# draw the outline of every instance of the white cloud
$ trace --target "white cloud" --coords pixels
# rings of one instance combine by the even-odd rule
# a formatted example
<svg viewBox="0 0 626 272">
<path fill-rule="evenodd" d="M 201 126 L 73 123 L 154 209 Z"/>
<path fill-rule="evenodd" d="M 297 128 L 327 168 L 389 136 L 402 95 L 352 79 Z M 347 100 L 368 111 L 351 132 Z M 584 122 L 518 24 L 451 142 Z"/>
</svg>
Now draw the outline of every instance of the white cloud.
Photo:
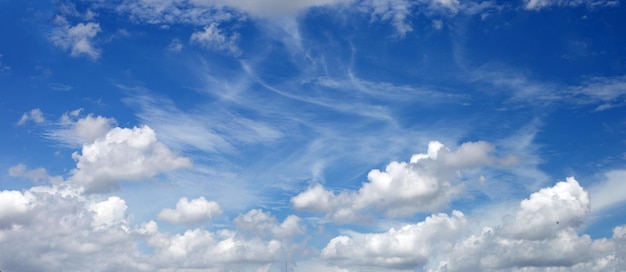
<svg viewBox="0 0 626 272">
<path fill-rule="evenodd" d="M 24 193 L 17 191 L 0 191 L 0 206 L 3 209 L 0 209 L 0 230 L 3 228 L 10 228 L 15 225 L 22 223 L 28 219 L 26 215 L 29 211 L 33 209 L 34 203 L 34 196 L 28 192 Z"/>
<path fill-rule="evenodd" d="M 212 218 L 221 214 L 222 210 L 219 204 L 213 201 L 208 201 L 203 197 L 198 198 L 190 201 L 187 198 L 183 197 L 176 203 L 176 209 L 171 209 L 167 208 L 162 210 L 157 216 L 159 220 L 167 221 L 175 224 L 192 225 L 197 224 Z"/>
<path fill-rule="evenodd" d="M 410 215 L 417 212 L 430 211 L 435 211 L 447 205 L 449 201 L 463 189 L 463 184 L 456 184 L 452 182 L 459 177 L 461 170 L 497 163 L 497 159 L 490 156 L 494 149 L 492 145 L 485 142 L 471 142 L 463 144 L 454 152 L 447 149 L 439 142 L 430 142 L 427 154 L 415 154 L 409 163 L 403 162 L 391 162 L 386 166 L 385 171 L 373 170 L 369 172 L 367 180 L 358 191 L 346 191 L 336 194 L 324 188 L 318 184 L 311 187 L 291 199 L 294 208 L 299 209 L 325 213 L 327 218 L 342 222 L 356 221 L 363 220 L 362 211 L 381 211 L 387 215 L 393 217 Z"/>
<path fill-rule="evenodd" d="M 237 41 L 239 37 L 239 33 L 234 33 L 229 36 L 225 35 L 215 22 L 204 28 L 204 30 L 192 33 L 190 40 L 192 43 L 196 43 L 204 47 L 212 50 L 221 51 L 237 56 L 241 54 L 241 50 L 237 47 Z"/>
<path fill-rule="evenodd" d="M 63 181 L 62 177 L 58 176 L 49 176 L 47 171 L 45 168 L 29 169 L 23 164 L 19 164 L 9 168 L 8 171 L 9 175 L 13 177 L 21 177 L 29 179 L 36 182 L 48 181 L 52 183 L 57 183 Z"/>
<path fill-rule="evenodd" d="M 126 222 L 125 214 L 127 206 L 124 200 L 116 196 L 110 196 L 107 200 L 96 203 L 90 205 L 89 209 L 95 213 L 93 219 L 93 223 L 95 227 L 105 226 L 109 226 Z"/>
<path fill-rule="evenodd" d="M 368 12 L 371 13 L 372 17 L 382 21 L 390 21 L 395 28 L 397 33 L 400 37 L 404 37 L 407 33 L 412 31 L 413 29 L 410 23 L 411 10 L 415 3 L 405 0 L 368 0 L 359 4 Z"/>
<path fill-rule="evenodd" d="M 153 271 L 213 271 L 263 271 L 272 268 L 273 263 L 281 260 L 287 251 L 285 242 L 252 234 L 245 238 L 238 232 L 226 229 L 213 232 L 203 229 L 191 229 L 178 233 L 161 232 L 154 220 L 134 226 L 130 224 L 132 215 L 126 215 L 128 208 L 124 199 L 113 195 L 103 200 L 99 195 L 84 195 L 82 188 L 70 182 L 56 185 L 33 187 L 23 192 L 15 191 L 0 191 L 0 252 L 13 252 L 17 254 L 0 254 L 0 263 L 2 270 L 15 271 L 60 271 L 64 270 L 77 271 Z M 137 247 L 138 242 L 147 246 L 150 252 L 140 251 Z M 278 228 L 292 224 L 290 219 L 281 224 Z M 94 260 L 98 260 L 98 265 L 94 266 Z"/>
<path fill-rule="evenodd" d="M 591 104 L 589 103 L 599 104 L 596 110 L 600 111 L 616 107 L 623 106 L 626 104 L 626 100 L 624 96 L 626 95 L 626 76 L 618 76 L 614 77 L 594 77 L 586 80 L 578 86 L 572 86 L 568 88 L 568 92 L 573 95 L 576 103 L 585 104 Z"/>
<path fill-rule="evenodd" d="M 243 266 L 248 265 L 261 267 L 280 259 L 283 245 L 280 241 L 274 240 L 265 241 L 258 238 L 254 238 L 247 240 L 237 236 L 236 232 L 224 230 L 216 232 L 212 232 L 202 229 L 188 230 L 181 234 L 169 235 L 157 232 L 150 235 L 147 239 L 148 245 L 154 248 L 154 253 L 152 257 L 157 266 L 167 268 L 212 268 L 227 267 L 231 265 Z"/>
<path fill-rule="evenodd" d="M 236 217 L 233 221 L 239 230 L 261 237 L 269 235 L 269 236 L 279 238 L 290 238 L 296 235 L 304 233 L 304 229 L 300 224 L 300 218 L 294 215 L 288 216 L 280 225 L 275 217 L 268 212 L 264 212 L 258 209 L 253 209 L 246 213 Z"/>
<path fill-rule="evenodd" d="M 27 121 L 31 120 L 36 123 L 42 123 L 46 120 L 45 119 L 42 112 L 39 108 L 35 108 L 29 112 L 24 113 L 20 119 L 17 123 L 18 126 L 21 125 L 25 124 Z"/>
<path fill-rule="evenodd" d="M 432 255 L 451 250 L 455 241 L 467 226 L 467 221 L 462 212 L 454 211 L 451 216 L 444 214 L 436 214 L 428 217 L 422 222 L 397 229 L 393 228 L 386 232 L 382 233 L 363 234 L 353 233 L 336 237 L 331 240 L 321 252 L 321 257 L 327 260 L 344 265 L 370 266 L 414 271 L 426 263 Z"/>
<path fill-rule="evenodd" d="M 538 240 L 513 239 L 501 236 L 497 231 L 486 226 L 480 235 L 473 235 L 463 241 L 457 243 L 453 251 L 446 255 L 438 264 L 434 264 L 427 271 L 551 271 L 606 271 L 614 266 L 613 254 L 615 245 L 612 241 L 604 239 L 593 240 L 587 235 L 580 236 L 571 228 L 561 230 L 554 234 L 551 238 Z"/>
<path fill-rule="evenodd" d="M 237 151 L 233 145 L 271 142 L 284 136 L 282 132 L 270 124 L 249 119 L 232 113 L 223 109 L 212 107 L 205 107 L 183 111 L 175 106 L 172 100 L 156 97 L 152 94 L 146 94 L 127 99 L 128 103 L 141 108 L 137 115 L 145 123 L 159 131 L 161 139 L 168 144 L 180 149 L 200 150 L 211 153 L 232 153 Z M 125 89 L 129 87 L 120 86 Z"/>
<path fill-rule="evenodd" d="M 148 126 L 130 128 L 112 128 L 104 137 L 98 139 L 92 143 L 83 145 L 81 154 L 75 152 L 72 156 L 77 162 L 77 166 L 72 172 L 71 181 L 84 186 L 89 192 L 101 192 L 110 190 L 116 187 L 118 182 L 122 180 L 135 180 L 151 177 L 162 172 L 184 167 L 191 167 L 191 161 L 187 158 L 176 155 L 167 147 L 157 140 L 155 132 Z"/>
<path fill-rule="evenodd" d="M 575 230 L 587 216 L 590 204 L 587 194 L 572 177 L 563 182 L 559 182 L 552 187 L 542 189 L 521 202 L 519 207 L 506 215 L 507 211 L 495 209 L 496 217 L 502 218 L 499 225 L 495 222 L 485 224 L 483 220 L 466 216 L 455 210 L 450 216 L 445 214 L 435 214 L 416 224 L 410 224 L 381 233 L 362 233 L 348 232 L 331 240 L 321 252 L 320 257 L 343 268 L 361 268 L 382 271 L 402 270 L 413 271 L 420 269 L 427 271 L 608 271 L 622 265 L 616 260 L 625 258 L 621 255 L 625 248 L 619 248 L 619 243 L 626 235 L 625 227 L 615 227 L 613 238 L 592 239 L 587 235 L 578 235 Z M 491 212 L 488 208 L 479 213 Z"/>
<path fill-rule="evenodd" d="M 542 189 L 538 192 L 532 194 L 529 199 L 523 200 L 520 204 L 520 208 L 513 217 L 506 220 L 503 229 L 504 233 L 516 238 L 535 240 L 546 239 L 561 229 L 579 227 L 590 212 L 590 200 L 588 194 L 578 183 L 575 179 L 570 177 L 564 182 L 559 182 L 552 187 Z"/>
<path fill-rule="evenodd" d="M 626 202 L 626 195 L 622 192 L 626 192 L 626 183 L 623 182 L 626 180 L 626 170 L 616 170 L 605 173 L 606 179 L 603 181 L 590 185 L 589 190 L 590 197 L 592 201 L 591 210 L 594 211 L 598 211 L 613 207 L 618 204 Z"/>
<path fill-rule="evenodd" d="M 46 133 L 46 136 L 52 139 L 72 147 L 77 147 L 87 143 L 92 143 L 97 139 L 105 136 L 107 133 L 116 123 L 116 119 L 99 116 L 95 116 L 91 114 L 78 119 L 83 109 L 78 109 L 68 113 L 64 113 L 57 124 L 58 128 L 53 129 Z"/>
<path fill-rule="evenodd" d="M 85 55 L 94 59 L 98 59 L 101 51 L 93 46 L 93 40 L 101 30 L 99 24 L 93 22 L 83 23 L 79 23 L 71 27 L 68 22 L 63 17 L 57 17 L 56 21 L 59 25 L 54 31 L 50 37 L 50 40 L 56 45 L 66 50 L 70 49 L 70 55 L 74 57 Z"/>
<path fill-rule="evenodd" d="M 20 221 L 14 217 L 9 223 L 13 226 L 0 231 L 0 252 L 13 252 L 17 254 L 0 254 L 1 270 L 16 271 L 33 271 L 62 270 L 81 271 L 88 268 L 94 271 L 154 271 L 147 268 L 135 246 L 135 239 L 123 227 L 128 227 L 124 221 L 113 224 L 108 223 L 120 219 L 120 205 L 123 201 L 115 196 L 97 204 L 81 195 L 81 189 L 67 184 L 34 187 L 24 192 L 6 191 L 0 192 L 0 204 L 3 208 L 0 214 L 19 211 Z M 94 212 L 90 207 L 97 207 L 98 213 Z M 6 225 L 6 216 L 0 220 Z M 92 265 L 97 258 L 98 266 Z M 98 226 L 94 223 L 105 223 Z"/>
<path fill-rule="evenodd" d="M 596 7 L 600 6 L 607 7 L 612 7 L 618 5 L 620 1 L 606 0 L 525 0 L 525 9 L 532 9 L 537 10 L 551 6 L 576 6 L 585 5 L 591 7 Z"/>
<path fill-rule="evenodd" d="M 281 0 L 245 1 L 247 0 L 219 0 L 215 1 L 210 1 L 237 8 L 254 16 L 267 18 L 268 17 L 296 16 L 298 13 L 303 11 L 312 7 L 327 6 L 350 2 L 353 0 L 303 0 L 299 1 Z M 194 2 L 209 2 L 204 0 L 191 0 Z"/>
</svg>

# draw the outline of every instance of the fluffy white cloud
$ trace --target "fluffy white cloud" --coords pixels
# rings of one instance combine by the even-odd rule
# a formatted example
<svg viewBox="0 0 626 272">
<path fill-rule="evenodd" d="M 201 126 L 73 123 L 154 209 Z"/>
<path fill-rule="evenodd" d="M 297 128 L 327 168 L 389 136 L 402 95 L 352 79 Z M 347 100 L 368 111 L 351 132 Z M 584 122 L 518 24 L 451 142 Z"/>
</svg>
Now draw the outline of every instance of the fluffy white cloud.
<svg viewBox="0 0 626 272">
<path fill-rule="evenodd" d="M 45 119 L 42 112 L 39 108 L 37 108 L 30 111 L 31 112 L 24 113 L 20 119 L 17 123 L 17 125 L 22 125 L 26 123 L 27 121 L 31 120 L 36 123 L 42 123 L 46 120 Z"/>
<path fill-rule="evenodd" d="M 221 214 L 222 210 L 219 204 L 213 201 L 208 201 L 203 197 L 198 198 L 190 201 L 187 198 L 183 197 L 176 203 L 176 209 L 171 209 L 167 208 L 162 210 L 158 215 L 158 219 L 170 222 L 176 224 L 192 225 L 197 224 L 212 218 Z"/>
<path fill-rule="evenodd" d="M 559 230 L 572 227 L 577 227 L 581 225 L 584 218 L 586 218 L 590 211 L 590 200 L 588 194 L 578 183 L 575 179 L 570 177 L 564 182 L 558 182 L 555 186 L 542 189 L 538 192 L 532 194 L 529 199 L 523 200 L 520 204 L 520 208 L 512 218 L 508 218 L 503 226 L 504 232 L 516 238 L 535 240 L 545 239 L 555 234 Z"/>
<path fill-rule="evenodd" d="M 453 251 L 449 253 L 438 264 L 434 264 L 426 271 L 605 271 L 615 266 L 613 258 L 615 245 L 612 241 L 605 239 L 593 240 L 587 235 L 579 236 L 573 229 L 569 228 L 556 232 L 554 236 L 548 239 L 534 240 L 515 239 L 502 236 L 494 229 L 486 227 L 480 235 L 473 235 L 463 241 L 457 243 Z"/>
<path fill-rule="evenodd" d="M 99 58 L 101 51 L 93 46 L 93 40 L 97 34 L 101 31 L 99 23 L 90 22 L 86 23 L 79 23 L 73 26 L 70 25 L 64 18 L 59 16 L 55 19 L 59 25 L 55 30 L 50 37 L 50 40 L 56 45 L 66 50 L 70 49 L 70 55 L 74 57 L 85 55 L 95 59 Z"/>
<path fill-rule="evenodd" d="M 461 170 L 496 163 L 498 160 L 489 155 L 495 150 L 491 144 L 484 142 L 471 142 L 463 144 L 454 152 L 447 149 L 439 142 L 430 142 L 427 154 L 417 154 L 412 157 L 409 163 L 403 162 L 392 162 L 387 165 L 385 171 L 373 170 L 369 172 L 367 180 L 358 191 L 346 191 L 336 194 L 324 188 L 318 184 L 311 187 L 291 199 L 293 206 L 297 209 L 308 210 L 325 213 L 327 218 L 342 222 L 361 220 L 363 211 L 375 210 L 384 212 L 388 216 L 394 217 L 408 215 L 423 211 L 435 211 L 445 206 L 456 195 L 462 190 L 463 184 L 454 184 L 453 180 L 459 177 Z"/>
<path fill-rule="evenodd" d="M 253 209 L 246 213 L 238 216 L 233 220 L 238 229 L 244 232 L 252 234 L 256 236 L 270 236 L 278 238 L 288 238 L 304 233 L 304 229 L 300 224 L 300 218 L 294 215 L 288 216 L 280 225 L 274 216 L 267 212 L 257 209 Z"/>
<path fill-rule="evenodd" d="M 191 167 L 190 159 L 176 155 L 156 138 L 156 133 L 148 126 L 131 128 L 114 128 L 101 138 L 92 143 L 83 145 L 81 154 L 75 152 L 72 156 L 77 162 L 76 168 L 72 172 L 71 181 L 84 186 L 88 192 L 101 192 L 110 190 L 117 186 L 117 182 L 121 180 L 137 180 L 151 177 L 162 172 L 183 167 Z"/>
<path fill-rule="evenodd" d="M 205 30 L 192 33 L 190 40 L 192 43 L 196 43 L 206 48 L 213 50 L 219 51 L 223 51 L 236 56 L 240 55 L 241 53 L 240 49 L 237 46 L 237 42 L 239 35 L 238 33 L 234 33 L 229 36 L 223 33 L 216 23 L 213 23 L 203 29 Z"/>
<path fill-rule="evenodd" d="M 58 185 L 34 187 L 24 192 L 0 192 L 1 213 L 11 210 L 21 212 L 22 221 L 13 220 L 9 229 L 0 229 L 0 252 L 14 252 L 14 254 L 0 254 L 0 262 L 2 270 L 15 271 L 30 271 L 65 270 L 80 271 L 88 268 L 97 271 L 123 270 L 128 271 L 149 271 L 142 262 L 139 251 L 135 249 L 135 242 L 124 228 L 125 223 L 107 224 L 120 218 L 123 211 L 119 209 L 124 200 L 114 197 L 102 202 L 83 197 L 81 188 L 66 183 Z M 93 266 L 93 260 L 98 260 L 98 266 Z M 10 209 L 4 207 L 16 207 Z M 106 223 L 100 225 L 94 223 Z M 92 208 L 96 208 L 96 213 Z"/>
<path fill-rule="evenodd" d="M 428 217 L 422 222 L 411 225 L 407 225 L 399 229 L 391 229 L 387 232 L 381 233 L 365 234 L 353 233 L 336 237 L 331 240 L 321 253 L 322 258 L 344 265 L 360 265 L 398 269 L 404 269 L 414 271 L 428 261 L 430 256 L 442 252 L 450 251 L 455 241 L 463 231 L 467 224 L 465 216 L 460 211 L 454 211 L 451 216 L 444 214 L 436 214 Z"/>
<path fill-rule="evenodd" d="M 233 266 L 242 266 L 249 265 L 261 267 L 280 259 L 283 247 L 281 241 L 273 240 L 267 241 L 257 238 L 247 240 L 238 236 L 236 232 L 225 230 L 219 231 L 214 233 L 203 229 L 191 229 L 181 234 L 171 235 L 157 232 L 149 234 L 147 241 L 148 245 L 154 248 L 154 254 L 151 259 L 160 267 L 175 269 L 186 268 L 215 268 Z"/>
<path fill-rule="evenodd" d="M 344 268 L 360 267 L 375 268 L 379 271 L 384 270 L 401 270 L 414 271 L 421 268 L 425 271 L 605 271 L 621 267 L 624 257 L 624 247 L 620 247 L 620 243 L 626 236 L 625 226 L 615 228 L 613 238 L 593 239 L 589 236 L 576 234 L 575 229 L 588 214 L 590 204 L 588 195 L 572 177 L 563 182 L 559 182 L 552 187 L 542 189 L 521 202 L 519 207 L 503 218 L 499 225 L 486 225 L 457 211 L 453 212 L 451 216 L 444 214 L 433 215 L 416 224 L 406 225 L 399 229 L 392 229 L 387 232 L 362 234 L 349 232 L 345 235 L 333 238 L 322 251 L 320 257 Z"/>
<path fill-rule="evenodd" d="M 107 200 L 92 204 L 89 209 L 94 212 L 93 224 L 97 227 L 102 225 L 108 226 L 125 222 L 125 214 L 127 206 L 124 200 L 116 196 L 110 196 Z"/>
<path fill-rule="evenodd" d="M 135 226 L 130 224 L 132 216 L 126 214 L 128 208 L 124 199 L 116 196 L 111 196 L 103 200 L 97 195 L 85 195 L 81 187 L 66 182 L 58 185 L 34 187 L 23 192 L 15 191 L 0 191 L 0 251 L 15 254 L 0 254 L 0 265 L 3 271 L 85 271 L 187 271 L 201 270 L 206 271 L 269 271 L 274 262 L 283 260 L 288 242 L 250 234 L 245 237 L 236 231 L 225 229 L 213 232 L 203 229 L 191 229 L 178 233 L 161 232 L 154 220 Z M 150 252 L 143 251 L 137 248 L 138 243 L 143 243 L 149 248 Z M 289 226 L 293 220 L 289 219 L 278 227 Z M 94 260 L 98 260 L 98 265 L 94 266 Z"/>
<path fill-rule="evenodd" d="M 0 229 L 14 226 L 16 224 L 20 224 L 27 220 L 26 214 L 33 208 L 34 204 L 34 196 L 28 192 L 24 193 L 17 191 L 0 191 L 0 207 L 3 207 L 0 210 Z"/>
<path fill-rule="evenodd" d="M 78 109 L 71 112 L 63 114 L 58 123 L 58 128 L 53 129 L 46 133 L 46 136 L 52 139 L 73 147 L 80 146 L 86 143 L 92 143 L 97 139 L 105 136 L 116 123 L 116 119 L 99 116 L 95 116 L 92 114 L 79 118 L 83 109 Z"/>
</svg>

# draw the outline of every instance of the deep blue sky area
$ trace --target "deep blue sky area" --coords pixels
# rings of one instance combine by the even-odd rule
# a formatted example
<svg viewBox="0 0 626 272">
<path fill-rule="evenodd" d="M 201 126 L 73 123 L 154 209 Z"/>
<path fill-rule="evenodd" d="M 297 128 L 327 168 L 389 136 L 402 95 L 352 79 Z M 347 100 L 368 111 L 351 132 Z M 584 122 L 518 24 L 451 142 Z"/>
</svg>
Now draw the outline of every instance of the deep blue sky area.
<svg viewBox="0 0 626 272">
<path fill-rule="evenodd" d="M 626 271 L 626 104 L 626 6 L 619 0 L 531 0 L 509 1 L 434 0 L 256 0 L 88 0 L 0 1 L 0 174 L 0 252 L 20 252 L 0 255 L 1 271 L 544 271 Z"/>
</svg>

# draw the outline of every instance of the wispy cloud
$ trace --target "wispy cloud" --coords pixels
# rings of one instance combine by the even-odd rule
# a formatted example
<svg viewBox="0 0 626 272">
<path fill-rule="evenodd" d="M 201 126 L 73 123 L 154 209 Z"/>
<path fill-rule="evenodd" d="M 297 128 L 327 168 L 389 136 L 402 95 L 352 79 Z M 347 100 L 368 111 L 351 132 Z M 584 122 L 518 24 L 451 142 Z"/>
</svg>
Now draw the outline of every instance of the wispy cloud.
<svg viewBox="0 0 626 272">
<path fill-rule="evenodd" d="M 96 48 L 93 40 L 101 30 L 100 25 L 94 22 L 78 23 L 72 26 L 64 17 L 57 16 L 55 20 L 57 26 L 49 37 L 50 40 L 57 46 L 70 51 L 70 56 L 77 57 L 83 55 L 87 56 L 95 60 L 99 58 L 101 53 L 100 49 Z"/>
</svg>

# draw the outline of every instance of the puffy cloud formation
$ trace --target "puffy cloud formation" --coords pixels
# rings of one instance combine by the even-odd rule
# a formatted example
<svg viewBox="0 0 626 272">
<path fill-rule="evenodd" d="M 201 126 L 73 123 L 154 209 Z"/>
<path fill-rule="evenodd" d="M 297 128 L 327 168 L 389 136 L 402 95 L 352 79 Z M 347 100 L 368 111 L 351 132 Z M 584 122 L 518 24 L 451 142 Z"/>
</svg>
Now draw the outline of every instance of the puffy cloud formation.
<svg viewBox="0 0 626 272">
<path fill-rule="evenodd" d="M 39 108 L 35 108 L 37 109 L 32 109 L 30 112 L 24 113 L 20 119 L 17 123 L 18 126 L 21 125 L 25 124 L 27 121 L 31 120 L 36 123 L 42 123 L 46 120 L 45 119 L 42 112 Z"/>
<path fill-rule="evenodd" d="M 77 162 L 76 168 L 72 172 L 71 181 L 82 185 L 90 192 L 101 192 L 110 190 L 117 186 L 117 182 L 121 180 L 135 180 L 151 177 L 161 172 L 191 166 L 190 159 L 176 155 L 156 138 L 156 133 L 148 126 L 131 128 L 115 128 L 111 130 L 103 137 L 98 139 L 92 143 L 83 145 L 81 154 L 75 152 L 72 156 Z"/>
<path fill-rule="evenodd" d="M 24 193 L 17 191 L 0 191 L 0 205 L 3 209 L 0 209 L 0 228 L 9 228 L 15 225 L 23 222 L 27 220 L 27 213 L 32 210 L 33 206 L 33 202 L 34 198 L 32 194 L 28 192 Z"/>
<path fill-rule="evenodd" d="M 487 226 L 455 210 L 451 216 L 440 214 L 433 215 L 420 222 L 382 233 L 351 233 L 333 238 L 321 252 L 321 257 L 345 268 L 356 267 L 374 267 L 378 270 L 413 270 L 421 268 L 425 271 L 606 271 L 620 266 L 624 256 L 619 247 L 619 243 L 624 236 L 624 227 L 615 228 L 613 238 L 592 240 L 588 235 L 580 235 L 574 230 L 588 214 L 590 205 L 589 197 L 575 179 L 569 178 L 563 182 L 559 182 L 552 187 L 542 189 L 521 202 L 519 207 L 501 220 L 501 225 Z"/>
<path fill-rule="evenodd" d="M 422 222 L 397 229 L 392 228 L 388 232 L 367 234 L 352 233 L 348 236 L 344 235 L 333 238 L 321 252 L 322 258 L 345 265 L 362 265 L 398 269 L 414 270 L 428 261 L 429 257 L 440 252 L 450 251 L 459 235 L 467 225 L 467 220 L 462 212 L 454 211 L 451 216 L 444 214 L 436 214 L 428 217 Z"/>
<path fill-rule="evenodd" d="M 63 114 L 58 123 L 58 128 L 50 131 L 45 135 L 50 138 L 73 147 L 82 145 L 86 143 L 91 143 L 107 134 L 107 133 L 116 123 L 116 119 L 99 116 L 94 116 L 93 114 L 89 114 L 85 117 L 79 118 L 83 109 L 79 109 Z"/>
<path fill-rule="evenodd" d="M 427 154 L 417 154 L 412 157 L 409 163 L 403 162 L 391 162 L 386 166 L 385 171 L 373 170 L 369 172 L 367 180 L 358 191 L 346 191 L 336 194 L 319 184 L 314 185 L 291 199 L 293 206 L 297 209 L 325 213 L 327 218 L 341 222 L 357 221 L 362 219 L 361 212 L 372 209 L 383 212 L 388 216 L 394 217 L 408 215 L 418 212 L 429 211 L 435 211 L 443 207 L 457 194 L 462 190 L 463 184 L 456 184 L 452 181 L 459 176 L 461 170 L 499 162 L 490 155 L 495 149 L 491 144 L 484 142 L 469 142 L 462 145 L 454 152 L 447 149 L 440 142 L 430 142 Z"/>
<path fill-rule="evenodd" d="M 167 208 L 162 210 L 158 215 L 158 219 L 176 224 L 191 225 L 197 224 L 212 218 L 221 214 L 222 210 L 219 204 L 213 201 L 208 201 L 203 197 L 202 197 L 189 201 L 185 196 L 176 203 L 176 209 L 171 209 Z"/>
<path fill-rule="evenodd" d="M 288 238 L 304 233 L 304 229 L 300 224 L 300 217 L 293 215 L 288 216 L 281 224 L 278 224 L 277 219 L 269 213 L 258 209 L 253 209 L 247 213 L 239 215 L 233 221 L 237 227 L 241 231 L 259 236 L 270 236 L 280 238 Z"/>
<path fill-rule="evenodd" d="M 99 23 L 90 22 L 86 23 L 79 23 L 73 26 L 68 23 L 65 18 L 58 16 L 55 20 L 58 26 L 49 38 L 56 45 L 66 50 L 70 49 L 70 56 L 77 57 L 83 55 L 90 57 L 93 59 L 98 59 L 100 55 L 100 50 L 95 48 L 93 45 L 93 38 L 101 31 Z"/>
<path fill-rule="evenodd" d="M 92 271 L 174 271 L 178 269 L 215 269 L 219 271 L 233 269 L 268 269 L 274 261 L 281 259 L 286 242 L 255 236 L 244 238 L 238 232 L 226 229 L 215 232 L 199 229 L 191 229 L 175 234 L 160 232 L 156 223 L 152 221 L 137 225 L 130 225 L 126 202 L 118 196 L 111 196 L 104 200 L 94 195 L 84 195 L 83 189 L 69 182 L 58 185 L 34 187 L 24 192 L 14 191 L 0 191 L 0 252 L 12 252 L 16 254 L 0 254 L 0 262 L 3 270 L 14 271 L 81 271 L 88 268 Z M 145 242 L 154 252 L 148 254 L 136 248 L 139 241 Z M 98 260 L 98 264 L 94 266 L 94 260 Z"/>
<path fill-rule="evenodd" d="M 586 218 L 590 210 L 590 200 L 588 194 L 578 183 L 574 178 L 570 177 L 564 182 L 559 182 L 555 186 L 542 189 L 538 192 L 532 194 L 529 199 L 523 200 L 520 204 L 520 208 L 513 217 L 505 220 L 504 232 L 516 238 L 535 240 L 545 239 L 553 235 L 559 230 L 571 227 L 577 227 L 581 225 L 584 218 Z"/>
<path fill-rule="evenodd" d="M 92 204 L 89 209 L 94 212 L 93 224 L 96 226 L 101 226 L 103 225 L 108 226 L 125 222 L 125 214 L 127 206 L 124 200 L 116 196 L 110 196 L 107 200 Z"/>
</svg>

